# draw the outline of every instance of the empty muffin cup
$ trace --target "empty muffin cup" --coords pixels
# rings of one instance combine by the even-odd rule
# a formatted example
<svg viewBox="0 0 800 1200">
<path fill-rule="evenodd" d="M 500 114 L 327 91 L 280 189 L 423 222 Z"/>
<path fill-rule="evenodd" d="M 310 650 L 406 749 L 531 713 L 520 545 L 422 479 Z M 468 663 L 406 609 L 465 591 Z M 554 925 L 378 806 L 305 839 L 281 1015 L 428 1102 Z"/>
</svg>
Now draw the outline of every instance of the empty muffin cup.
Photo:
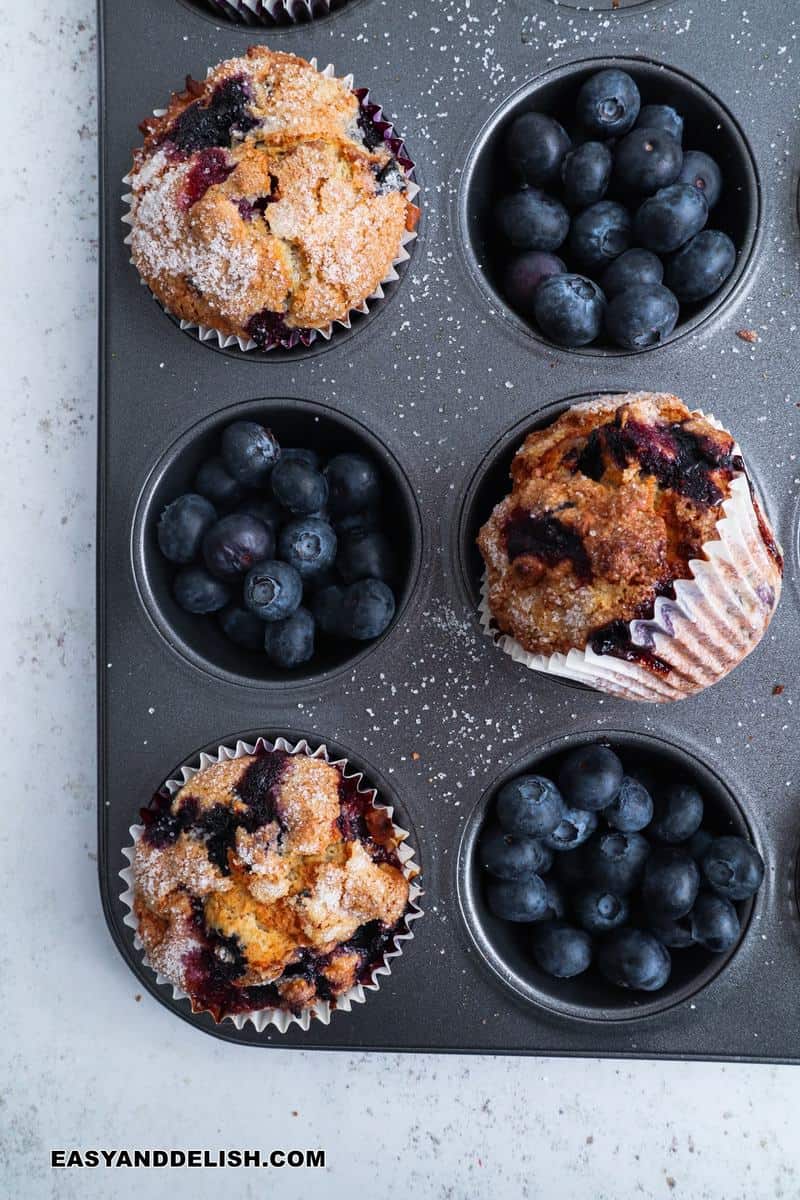
<svg viewBox="0 0 800 1200">
<path fill-rule="evenodd" d="M 195 4 L 226 20 L 248 25 L 278 26 L 304 23 L 327 16 L 346 5 L 347 0 L 192 0 Z"/>
</svg>

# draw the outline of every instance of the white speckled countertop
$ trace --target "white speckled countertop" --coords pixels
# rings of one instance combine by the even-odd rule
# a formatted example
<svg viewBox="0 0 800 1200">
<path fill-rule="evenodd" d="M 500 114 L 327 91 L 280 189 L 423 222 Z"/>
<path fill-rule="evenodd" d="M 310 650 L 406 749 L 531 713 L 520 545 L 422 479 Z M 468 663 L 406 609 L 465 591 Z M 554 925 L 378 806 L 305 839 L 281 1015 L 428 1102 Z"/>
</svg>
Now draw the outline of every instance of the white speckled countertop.
<svg viewBox="0 0 800 1200">
<path fill-rule="evenodd" d="M 2 156 L 3 313 L 6 338 L 4 467 L 2 697 L 8 758 L 0 846 L 4 878 L 0 976 L 3 1022 L 0 1056 L 0 1195 L 16 1198 L 234 1195 L 282 1198 L 409 1193 L 419 1198 L 543 1197 L 556 1200 L 678 1196 L 757 1200 L 800 1196 L 800 1148 L 796 1128 L 800 1072 L 792 1068 L 284 1052 L 263 1053 L 206 1039 L 144 995 L 111 943 L 100 908 L 95 865 L 94 562 L 96 211 L 95 61 L 94 12 L 90 0 L 67 0 L 46 23 L 38 5 L 5 2 L 2 30 L 2 110 L 13 133 Z M 71 1147 L 323 1147 L 327 1152 L 327 1170 L 204 1172 L 51 1171 L 49 1149 Z"/>
</svg>

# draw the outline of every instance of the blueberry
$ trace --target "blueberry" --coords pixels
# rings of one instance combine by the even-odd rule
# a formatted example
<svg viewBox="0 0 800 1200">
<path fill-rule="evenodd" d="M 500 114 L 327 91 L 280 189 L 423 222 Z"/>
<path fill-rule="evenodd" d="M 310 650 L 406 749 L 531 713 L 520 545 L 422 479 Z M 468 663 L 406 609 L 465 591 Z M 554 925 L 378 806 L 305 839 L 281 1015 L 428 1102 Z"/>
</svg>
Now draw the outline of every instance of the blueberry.
<svg viewBox="0 0 800 1200">
<path fill-rule="evenodd" d="M 482 869 L 499 878 L 509 880 L 521 879 L 533 874 L 546 873 L 552 864 L 552 853 L 538 840 L 530 838 L 515 838 L 507 834 L 498 826 L 490 826 L 482 833 L 478 853 L 478 860 Z"/>
<path fill-rule="evenodd" d="M 336 566 L 345 583 L 350 583 L 361 579 L 372 578 L 391 582 L 396 572 L 396 558 L 390 542 L 383 533 L 374 533 L 352 534 L 344 538 L 336 558 Z"/>
<path fill-rule="evenodd" d="M 331 636 L 343 636 L 343 606 L 344 590 L 340 585 L 332 584 L 320 589 L 313 597 L 311 604 L 311 610 L 319 629 L 325 634 Z"/>
<path fill-rule="evenodd" d="M 569 209 L 581 210 L 603 199 L 606 193 L 611 176 L 613 161 L 611 152 L 607 146 L 600 142 L 587 141 L 570 151 L 565 157 L 561 166 L 562 187 L 564 200 Z"/>
<path fill-rule="evenodd" d="M 324 475 L 313 467 L 295 458 L 286 459 L 282 457 L 273 470 L 271 477 L 272 492 L 277 502 L 290 511 L 299 514 L 310 514 L 319 512 L 326 505 L 328 497 L 328 485 Z"/>
<path fill-rule="evenodd" d="M 730 900 L 710 892 L 700 892 L 689 917 L 693 940 L 714 953 L 725 953 L 736 945 L 740 936 L 740 924 L 737 911 Z"/>
<path fill-rule="evenodd" d="M 715 230 L 703 230 L 692 238 L 669 259 L 666 268 L 666 282 L 681 302 L 695 302 L 706 298 L 718 290 L 733 271 L 736 261 L 736 249 L 733 242 L 725 233 Z"/>
<path fill-rule="evenodd" d="M 634 218 L 634 237 L 639 244 L 660 254 L 676 251 L 703 228 L 708 218 L 708 206 L 703 194 L 691 185 L 678 182 L 661 189 L 642 203 Z"/>
<path fill-rule="evenodd" d="M 196 491 L 220 508 L 227 508 L 237 503 L 242 495 L 242 489 L 239 483 L 227 471 L 221 458 L 215 457 L 203 463 L 195 476 L 194 485 Z"/>
<path fill-rule="evenodd" d="M 487 884 L 486 894 L 489 907 L 494 915 L 505 921 L 518 922 L 530 922 L 544 919 L 548 911 L 548 898 L 545 883 L 539 876 L 534 874 L 522 880 L 493 880 Z"/>
<path fill-rule="evenodd" d="M 329 489 L 329 504 L 332 512 L 337 517 L 361 512 L 366 509 L 373 508 L 380 502 L 381 484 L 379 473 L 373 462 L 364 456 L 358 454 L 345 453 L 336 456 L 329 461 L 325 471 Z"/>
<path fill-rule="evenodd" d="M 263 644 L 267 657 L 275 666 L 286 669 L 293 669 L 310 660 L 314 653 L 315 622 L 312 614 L 305 608 L 299 606 L 289 618 L 269 622 L 263 627 Z"/>
<path fill-rule="evenodd" d="M 672 781 L 655 793 L 654 817 L 649 831 L 652 836 L 663 842 L 676 844 L 688 841 L 699 829 L 703 818 L 704 808 L 702 796 L 694 785 L 685 781 Z"/>
<path fill-rule="evenodd" d="M 685 850 L 674 848 L 655 849 L 646 862 L 642 883 L 642 898 L 648 914 L 656 921 L 670 920 L 674 921 L 688 914 L 696 899 L 700 882 L 700 874 L 696 863 Z"/>
<path fill-rule="evenodd" d="M 700 828 L 689 840 L 686 847 L 688 851 L 699 864 L 709 848 L 713 840 L 713 835 L 706 829 Z"/>
<path fill-rule="evenodd" d="M 661 284 L 639 284 L 620 293 L 608 304 L 605 319 L 606 329 L 611 340 L 626 349 L 634 351 L 646 350 L 661 345 L 676 326 L 680 310 L 678 301 L 674 294 Z"/>
<path fill-rule="evenodd" d="M 612 68 L 600 71 L 585 81 L 579 92 L 576 105 L 576 113 L 579 121 L 587 133 L 601 138 L 620 137 L 630 130 L 638 117 L 641 103 L 639 91 L 632 77 L 622 70 Z"/>
<path fill-rule="evenodd" d="M 281 451 L 281 460 L 298 461 L 315 470 L 321 470 L 321 462 L 319 454 L 311 448 L 303 447 L 284 448 Z"/>
<path fill-rule="evenodd" d="M 615 148 L 614 157 L 615 182 L 618 186 L 636 193 L 649 195 L 674 182 L 679 176 L 683 159 L 680 143 L 670 134 L 660 129 L 637 127 L 627 134 Z"/>
<path fill-rule="evenodd" d="M 531 250 L 554 251 L 563 244 L 569 230 L 569 216 L 563 205 L 554 197 L 536 188 L 528 188 L 502 198 L 495 207 L 495 220 L 501 233 L 510 244 L 520 249 Z"/>
<path fill-rule="evenodd" d="M 597 827 L 598 821 L 596 814 L 592 812 L 570 808 L 564 810 L 560 822 L 553 831 L 544 838 L 545 844 L 554 851 L 565 852 L 574 850 L 588 840 Z"/>
<path fill-rule="evenodd" d="M 578 808 L 596 812 L 602 810 L 614 800 L 620 788 L 623 778 L 623 767 L 617 755 L 607 746 L 591 743 L 568 752 L 563 761 L 558 776 L 559 787 L 567 802 Z"/>
<path fill-rule="evenodd" d="M 339 517 L 334 515 L 333 524 L 339 538 L 352 534 L 360 534 L 378 532 L 381 527 L 381 513 L 375 509 L 369 509 L 356 513 L 350 513 Z"/>
<path fill-rule="evenodd" d="M 579 892 L 572 900 L 576 919 L 581 926 L 590 933 L 598 934 L 607 932 L 625 924 L 629 915 L 629 904 L 625 896 L 619 896 L 607 890 L 594 888 Z"/>
<path fill-rule="evenodd" d="M 383 581 L 375 579 L 365 579 L 350 584 L 344 590 L 342 598 L 342 629 L 345 635 L 357 640 L 371 640 L 378 637 L 388 628 L 395 614 L 395 599 L 392 591 Z"/>
<path fill-rule="evenodd" d="M 265 624 L 253 612 L 233 602 L 222 610 L 219 618 L 222 629 L 226 637 L 235 644 L 248 650 L 261 650 L 263 646 Z"/>
<path fill-rule="evenodd" d="M 716 162 L 708 155 L 700 151 L 689 151 L 684 155 L 682 166 L 678 177 L 678 181 L 691 185 L 698 189 L 704 194 L 709 210 L 713 208 L 718 201 L 722 190 L 722 177 L 720 169 Z"/>
<path fill-rule="evenodd" d="M 634 778 L 627 776 L 622 780 L 616 799 L 604 810 L 604 815 L 609 825 L 618 830 L 626 833 L 642 831 L 649 823 L 653 813 L 653 801 L 650 794 L 643 784 Z"/>
<path fill-rule="evenodd" d="M 742 838 L 734 836 L 724 836 L 714 839 L 705 854 L 701 863 L 703 874 L 714 891 L 720 895 L 735 901 L 746 899 L 753 895 L 761 885 L 764 873 L 764 864 L 760 855 L 753 845 Z"/>
<path fill-rule="evenodd" d="M 691 914 L 672 921 L 664 919 L 657 920 L 650 918 L 649 929 L 665 946 L 671 949 L 686 949 L 694 944 L 691 927 Z"/>
<path fill-rule="evenodd" d="M 556 785 L 545 777 L 533 774 L 525 774 L 508 781 L 498 792 L 496 804 L 498 820 L 503 829 L 512 836 L 542 838 L 553 832 L 559 824 L 564 814 L 564 802 Z"/>
<path fill-rule="evenodd" d="M 641 880 L 650 851 L 650 845 L 640 833 L 626 833 L 610 831 L 597 833 L 587 844 L 583 851 L 585 872 L 589 880 L 598 888 L 610 891 L 618 895 L 625 895 L 631 892 Z"/>
<path fill-rule="evenodd" d="M 588 278 L 575 274 L 553 275 L 543 282 L 537 290 L 534 303 L 534 313 L 536 321 L 543 335 L 560 345 L 573 348 L 584 346 L 595 340 L 601 330 L 605 307 L 605 298 L 599 286 Z"/>
<path fill-rule="evenodd" d="M 233 423 L 222 432 L 221 451 L 226 470 L 244 487 L 264 487 L 280 455 L 280 448 L 272 432 L 254 421 L 242 420 Z"/>
<path fill-rule="evenodd" d="M 231 598 L 230 588 L 223 582 L 210 574 L 205 568 L 197 566 L 187 566 L 178 571 L 173 579 L 173 594 L 178 605 L 186 611 L 195 614 L 205 614 L 217 611 L 225 606 Z"/>
<path fill-rule="evenodd" d="M 245 514 L 234 513 L 220 519 L 205 534 L 202 545 L 203 557 L 207 568 L 215 575 L 221 578 L 233 578 L 248 571 L 253 564 L 269 556 L 274 551 L 274 539 L 271 533 L 261 521 Z"/>
<path fill-rule="evenodd" d="M 569 234 L 569 248 L 571 253 L 584 269 L 593 272 L 599 271 L 630 247 L 632 222 L 628 210 L 618 202 L 602 200 L 592 205 L 574 218 Z"/>
<path fill-rule="evenodd" d="M 507 162 L 522 184 L 544 186 L 557 181 L 562 160 L 571 145 L 570 139 L 563 127 L 553 118 L 539 112 L 527 112 L 516 118 L 509 128 L 505 142 L 505 151 Z"/>
<path fill-rule="evenodd" d="M 663 278 L 664 268 L 661 259 L 651 251 L 638 248 L 633 248 L 626 251 L 606 267 L 599 281 L 606 297 L 610 300 L 631 287 L 644 284 L 660 284 Z"/>
<path fill-rule="evenodd" d="M 655 104 L 642 106 L 634 128 L 648 128 L 662 130 L 669 134 L 680 144 L 682 144 L 684 124 L 683 119 L 673 107 L 668 105 Z"/>
<path fill-rule="evenodd" d="M 245 579 L 243 593 L 245 605 L 261 619 L 269 622 L 283 620 L 292 615 L 299 607 L 302 597 L 302 580 L 297 571 L 287 563 L 275 560 L 267 560 L 257 563 L 248 573 Z"/>
<path fill-rule="evenodd" d="M 195 493 L 187 493 L 177 498 L 163 510 L 157 526 L 157 539 L 162 555 L 173 563 L 186 564 L 198 557 L 205 533 L 217 521 L 217 513 L 211 502 L 203 496 Z"/>
<path fill-rule="evenodd" d="M 551 877 L 545 878 L 545 884 L 547 891 L 548 908 L 547 910 L 546 919 L 555 919 L 559 920 L 564 918 L 566 913 L 566 902 L 562 886 L 559 882 Z"/>
<path fill-rule="evenodd" d="M 617 986 L 634 990 L 655 991 L 663 988 L 668 981 L 671 969 L 671 958 L 667 949 L 652 933 L 637 929 L 622 928 L 611 933 L 598 946 L 596 960 L 601 973 L 611 982 Z"/>
<path fill-rule="evenodd" d="M 563 979 L 575 977 L 588 969 L 592 959 L 592 940 L 585 931 L 576 928 L 561 920 L 551 920 L 534 930 L 532 946 L 534 958 L 539 966 L 546 974 Z"/>
<path fill-rule="evenodd" d="M 315 579 L 332 566 L 337 555 L 337 537 L 331 525 L 326 521 L 317 517 L 299 517 L 288 522 L 280 532 L 278 540 L 278 554 L 295 569 L 304 581 Z"/>
<path fill-rule="evenodd" d="M 553 870 L 560 884 L 570 894 L 587 886 L 586 869 L 584 860 L 585 846 L 581 846 L 572 852 L 557 853 L 554 858 Z"/>
<path fill-rule="evenodd" d="M 286 519 L 286 514 L 274 500 L 256 495 L 252 495 L 237 506 L 236 512 L 254 517 L 262 522 L 270 531 L 276 540 L 279 528 Z"/>
<path fill-rule="evenodd" d="M 534 298 L 536 290 L 543 281 L 551 276 L 564 273 L 566 268 L 562 260 L 554 255 L 541 251 L 528 251 L 512 258 L 505 268 L 503 279 L 503 290 L 510 303 L 521 314 L 529 317 L 534 315 Z"/>
</svg>

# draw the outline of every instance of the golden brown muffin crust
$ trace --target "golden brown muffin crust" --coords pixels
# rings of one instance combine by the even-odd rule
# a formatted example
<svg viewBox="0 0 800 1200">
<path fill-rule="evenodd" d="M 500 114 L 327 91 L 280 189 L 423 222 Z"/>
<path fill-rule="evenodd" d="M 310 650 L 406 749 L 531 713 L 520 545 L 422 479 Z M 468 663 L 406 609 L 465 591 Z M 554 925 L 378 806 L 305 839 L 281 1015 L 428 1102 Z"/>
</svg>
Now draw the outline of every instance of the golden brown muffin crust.
<svg viewBox="0 0 800 1200">
<path fill-rule="evenodd" d="M 376 952 L 400 927 L 409 902 L 409 884 L 397 853 L 399 841 L 391 821 L 373 805 L 373 793 L 360 793 L 335 765 L 318 758 L 266 751 L 206 767 L 171 797 L 161 796 L 155 809 L 146 810 L 147 824 L 133 854 L 134 906 L 139 935 L 151 964 L 188 993 L 196 1010 L 207 1009 L 217 1016 L 264 1007 L 297 1007 L 298 997 L 332 999 L 355 985 L 365 970 L 377 965 Z M 363 930 L 372 928 L 372 948 L 362 938 Z"/>
<path fill-rule="evenodd" d="M 359 101 L 344 81 L 325 77 L 299 57 L 252 46 L 246 56 L 219 64 L 202 83 L 189 80 L 185 91 L 173 96 L 165 115 L 144 122 L 145 144 L 134 152 L 130 240 L 133 261 L 150 290 L 176 317 L 245 339 L 266 337 L 262 329 L 277 319 L 285 329 L 324 329 L 362 304 L 388 275 L 406 231 L 415 225 L 417 210 L 407 199 L 407 180 L 385 143 L 369 149 L 359 128 Z"/>
<path fill-rule="evenodd" d="M 645 393 L 611 397 L 571 408 L 548 427 L 530 434 L 512 462 L 512 493 L 496 507 L 477 540 L 487 568 L 489 609 L 499 630 L 512 636 L 527 652 L 547 654 L 585 648 L 616 623 L 652 616 L 656 596 L 667 594 L 675 580 L 689 577 L 689 560 L 702 558 L 704 544 L 715 539 L 732 478 L 743 468 L 731 436 L 691 411 L 675 396 Z"/>
</svg>

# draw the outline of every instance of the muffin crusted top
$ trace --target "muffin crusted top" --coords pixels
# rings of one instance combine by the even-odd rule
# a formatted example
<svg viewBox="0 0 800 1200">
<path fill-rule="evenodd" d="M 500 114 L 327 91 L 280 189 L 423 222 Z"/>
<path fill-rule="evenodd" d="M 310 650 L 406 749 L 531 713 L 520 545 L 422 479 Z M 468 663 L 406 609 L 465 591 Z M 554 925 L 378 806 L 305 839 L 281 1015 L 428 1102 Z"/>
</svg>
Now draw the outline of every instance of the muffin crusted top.
<svg viewBox="0 0 800 1200">
<path fill-rule="evenodd" d="M 160 793 L 142 815 L 146 830 L 136 845 L 134 859 L 134 913 L 149 962 L 189 995 L 194 1009 L 222 1016 L 269 1007 L 298 1010 L 318 1000 L 332 1000 L 358 982 L 367 981 L 400 926 L 409 902 L 409 885 L 397 855 L 398 839 L 387 813 L 373 805 L 374 792 L 359 792 L 356 781 L 325 760 L 257 747 L 257 753 L 206 767 L 174 794 Z"/>
<path fill-rule="evenodd" d="M 744 465 L 732 437 L 670 395 L 641 393 L 601 399 L 571 408 L 549 427 L 530 434 L 512 463 L 513 492 L 497 506 L 477 539 L 487 567 L 489 605 L 496 624 L 530 653 L 551 654 L 589 645 L 596 651 L 630 659 L 657 673 L 670 670 L 657 655 L 630 642 L 628 622 L 652 617 L 658 596 L 673 596 L 675 580 L 691 578 L 690 561 L 704 558 L 704 545 L 718 537 L 717 528 L 733 480 L 744 473 Z M 763 542 L 780 575 L 780 553 L 754 497 L 753 502 Z"/>
<path fill-rule="evenodd" d="M 178 317 L 265 345 L 287 333 L 325 327 L 362 304 L 389 272 L 407 229 L 412 229 L 418 212 L 407 198 L 408 178 L 372 120 L 373 106 L 363 107 L 344 81 L 322 75 L 301 57 L 252 46 L 245 57 L 224 61 L 201 83 L 188 79 L 185 92 L 174 95 L 164 115 L 143 122 L 144 145 L 134 152 L 130 241 L 133 261 L 155 295 Z"/>
</svg>

